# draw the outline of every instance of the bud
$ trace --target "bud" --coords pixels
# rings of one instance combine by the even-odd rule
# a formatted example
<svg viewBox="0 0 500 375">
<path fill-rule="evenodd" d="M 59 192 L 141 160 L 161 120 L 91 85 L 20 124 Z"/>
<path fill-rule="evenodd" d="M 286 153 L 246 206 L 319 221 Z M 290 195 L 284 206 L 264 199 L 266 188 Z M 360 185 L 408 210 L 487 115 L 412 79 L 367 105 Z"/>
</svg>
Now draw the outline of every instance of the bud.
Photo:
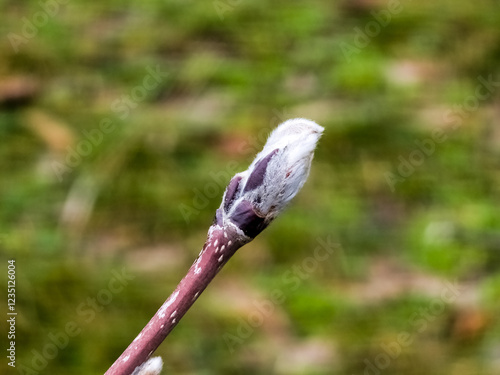
<svg viewBox="0 0 500 375">
<path fill-rule="evenodd" d="M 136 368 L 132 374 L 133 375 L 159 375 L 161 372 L 163 367 L 163 363 L 162 358 L 158 356 L 159 357 L 155 357 L 151 358 L 147 361 L 141 365 Z"/>
<path fill-rule="evenodd" d="M 308 176 L 316 145 L 324 129 L 313 121 L 299 118 L 286 121 L 277 127 L 270 135 L 263 149 L 256 157 L 248 169 L 234 176 L 225 191 L 222 203 L 216 214 L 216 221 L 218 225 L 233 225 L 243 232 L 245 236 L 253 238 L 269 225 L 272 220 L 279 215 L 304 184 Z"/>
</svg>

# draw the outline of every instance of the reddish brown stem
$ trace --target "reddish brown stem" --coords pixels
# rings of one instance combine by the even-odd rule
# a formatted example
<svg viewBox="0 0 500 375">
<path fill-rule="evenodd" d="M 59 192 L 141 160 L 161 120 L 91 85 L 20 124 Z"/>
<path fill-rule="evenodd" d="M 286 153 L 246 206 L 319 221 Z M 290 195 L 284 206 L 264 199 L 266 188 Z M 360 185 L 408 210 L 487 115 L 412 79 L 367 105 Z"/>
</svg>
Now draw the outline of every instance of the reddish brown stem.
<svg viewBox="0 0 500 375">
<path fill-rule="evenodd" d="M 190 268 L 187 274 L 181 281 L 175 290 L 156 313 L 135 339 L 107 371 L 104 375 L 130 375 L 136 367 L 144 363 L 164 340 L 223 266 L 236 251 L 248 241 L 242 240 L 242 235 L 237 233 L 233 226 L 229 228 L 213 225 L 209 229 L 207 240 L 197 259 Z"/>
</svg>

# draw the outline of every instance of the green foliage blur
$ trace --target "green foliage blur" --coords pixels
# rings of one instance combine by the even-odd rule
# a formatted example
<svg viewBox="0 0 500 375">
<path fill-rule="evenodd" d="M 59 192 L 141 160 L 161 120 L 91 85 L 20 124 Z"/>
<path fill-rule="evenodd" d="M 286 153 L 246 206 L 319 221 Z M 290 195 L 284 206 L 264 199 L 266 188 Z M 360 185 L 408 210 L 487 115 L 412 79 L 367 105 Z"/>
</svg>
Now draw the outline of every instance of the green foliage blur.
<svg viewBox="0 0 500 375">
<path fill-rule="evenodd" d="M 287 211 L 260 236 L 237 253 L 157 351 L 165 361 L 164 374 L 200 375 L 261 374 L 321 375 L 326 374 L 488 375 L 500 373 L 500 215 L 500 14 L 497 1 L 364 0 L 320 1 L 110 1 L 101 3 L 78 0 L 0 0 L 0 28 L 0 301 L 2 357 L 1 374 L 99 374 L 110 366 L 170 294 L 198 254 L 227 182 L 234 173 L 245 170 L 275 125 L 291 117 L 310 118 L 325 127 L 307 184 Z M 7 364 L 7 260 L 16 259 L 16 369 Z M 326 257 L 321 245 L 335 243 Z"/>
</svg>

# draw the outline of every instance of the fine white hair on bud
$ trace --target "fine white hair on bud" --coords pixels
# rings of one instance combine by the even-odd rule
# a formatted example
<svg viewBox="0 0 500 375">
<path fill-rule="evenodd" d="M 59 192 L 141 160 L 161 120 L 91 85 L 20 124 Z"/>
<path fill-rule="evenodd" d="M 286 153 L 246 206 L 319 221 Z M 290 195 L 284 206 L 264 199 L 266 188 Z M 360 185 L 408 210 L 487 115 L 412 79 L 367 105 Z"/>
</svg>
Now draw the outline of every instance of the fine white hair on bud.
<svg viewBox="0 0 500 375">
<path fill-rule="evenodd" d="M 280 213 L 303 186 L 308 176 L 316 145 L 325 129 L 312 121 L 301 118 L 287 120 L 279 125 L 270 135 L 263 149 L 256 157 L 248 169 L 234 176 L 225 191 L 222 203 L 216 214 L 216 220 L 219 225 L 223 225 L 229 222 L 237 227 L 249 238 L 253 238 L 265 228 Z"/>
<path fill-rule="evenodd" d="M 147 361 L 141 365 L 136 368 L 132 374 L 133 375 L 159 375 L 161 372 L 163 367 L 163 363 L 162 358 L 158 356 L 159 357 L 155 357 L 151 358 Z"/>
</svg>

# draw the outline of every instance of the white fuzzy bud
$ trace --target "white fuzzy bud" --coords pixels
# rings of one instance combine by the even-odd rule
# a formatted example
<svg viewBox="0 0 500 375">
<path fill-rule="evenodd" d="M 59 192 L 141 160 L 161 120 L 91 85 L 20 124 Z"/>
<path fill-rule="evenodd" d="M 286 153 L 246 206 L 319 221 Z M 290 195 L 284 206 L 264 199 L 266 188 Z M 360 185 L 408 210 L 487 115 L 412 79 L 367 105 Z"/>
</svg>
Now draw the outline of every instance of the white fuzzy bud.
<svg viewBox="0 0 500 375">
<path fill-rule="evenodd" d="M 141 365 L 136 368 L 132 374 L 133 375 L 159 375 L 161 372 L 163 367 L 163 363 L 162 358 L 158 356 L 159 357 L 155 357 L 151 358 Z"/>
<path fill-rule="evenodd" d="M 253 238 L 261 231 L 280 213 L 303 186 L 308 176 L 316 145 L 323 132 L 324 128 L 310 120 L 299 118 L 286 121 L 277 127 L 270 135 L 263 149 L 256 157 L 248 169 L 234 176 L 226 189 L 221 206 L 216 215 L 217 222 L 221 224 L 229 221 L 243 231 L 247 237 Z"/>
</svg>

